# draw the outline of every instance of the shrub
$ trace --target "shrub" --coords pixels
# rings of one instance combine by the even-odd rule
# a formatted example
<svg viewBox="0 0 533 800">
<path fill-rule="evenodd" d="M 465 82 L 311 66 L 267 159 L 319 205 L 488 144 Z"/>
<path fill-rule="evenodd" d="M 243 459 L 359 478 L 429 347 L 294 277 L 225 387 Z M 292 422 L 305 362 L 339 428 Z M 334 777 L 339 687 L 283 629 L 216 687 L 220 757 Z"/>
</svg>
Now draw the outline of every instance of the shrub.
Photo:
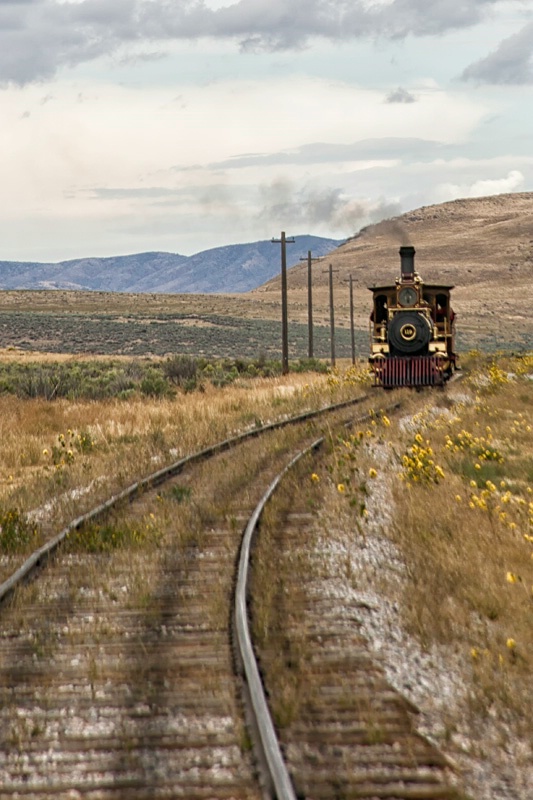
<svg viewBox="0 0 533 800">
<path fill-rule="evenodd" d="M 196 359 L 190 356 L 184 355 L 176 355 L 169 358 L 164 362 L 163 371 L 167 379 L 172 383 L 180 387 L 189 386 L 196 387 L 196 382 L 198 370 L 198 363 Z"/>
<path fill-rule="evenodd" d="M 38 529 L 36 525 L 28 522 L 18 509 L 14 508 L 0 508 L 0 552 L 10 554 L 20 552 L 25 550 L 31 545 L 35 544 L 38 536 Z"/>
<path fill-rule="evenodd" d="M 165 377 L 160 369 L 154 368 L 152 367 L 147 370 L 140 384 L 140 390 L 142 394 L 154 397 L 161 397 L 170 394 L 170 387 Z"/>
</svg>

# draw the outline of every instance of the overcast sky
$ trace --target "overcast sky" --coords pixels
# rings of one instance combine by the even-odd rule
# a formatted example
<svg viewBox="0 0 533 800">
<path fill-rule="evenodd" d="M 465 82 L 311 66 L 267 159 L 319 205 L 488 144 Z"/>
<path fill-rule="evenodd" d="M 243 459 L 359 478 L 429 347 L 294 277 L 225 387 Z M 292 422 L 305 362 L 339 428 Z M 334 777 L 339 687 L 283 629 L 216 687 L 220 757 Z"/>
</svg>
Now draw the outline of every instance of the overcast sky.
<svg viewBox="0 0 533 800">
<path fill-rule="evenodd" d="M 0 259 L 49 261 L 160 250 L 189 254 L 221 245 L 303 233 L 344 238 L 371 222 L 419 207 L 456 198 L 533 190 L 533 0 L 133 0 L 0 0 Z"/>
</svg>

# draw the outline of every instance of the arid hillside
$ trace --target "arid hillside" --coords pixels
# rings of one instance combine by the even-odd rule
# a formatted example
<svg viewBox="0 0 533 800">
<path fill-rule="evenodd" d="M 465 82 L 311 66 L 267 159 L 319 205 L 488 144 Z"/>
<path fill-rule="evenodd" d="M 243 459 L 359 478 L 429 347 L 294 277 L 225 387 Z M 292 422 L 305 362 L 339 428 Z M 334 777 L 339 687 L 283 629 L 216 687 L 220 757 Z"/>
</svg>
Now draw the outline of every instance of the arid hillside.
<svg viewBox="0 0 533 800">
<path fill-rule="evenodd" d="M 478 339 L 486 348 L 503 342 L 531 347 L 533 340 L 533 193 L 518 193 L 480 198 L 458 200 L 444 204 L 420 208 L 393 219 L 369 226 L 324 259 L 313 263 L 314 304 L 316 323 L 328 320 L 328 264 L 333 264 L 336 319 L 341 324 L 347 319 L 349 306 L 348 277 L 353 276 L 357 328 L 366 327 L 370 296 L 366 290 L 369 285 L 393 282 L 399 271 L 399 246 L 411 243 L 416 249 L 415 265 L 425 281 L 455 285 L 454 300 L 458 328 L 470 342 Z M 307 306 L 307 267 L 305 263 L 289 270 L 288 282 L 292 315 L 303 320 Z M 251 295 L 270 301 L 279 294 L 279 278 L 255 290 Z"/>
</svg>

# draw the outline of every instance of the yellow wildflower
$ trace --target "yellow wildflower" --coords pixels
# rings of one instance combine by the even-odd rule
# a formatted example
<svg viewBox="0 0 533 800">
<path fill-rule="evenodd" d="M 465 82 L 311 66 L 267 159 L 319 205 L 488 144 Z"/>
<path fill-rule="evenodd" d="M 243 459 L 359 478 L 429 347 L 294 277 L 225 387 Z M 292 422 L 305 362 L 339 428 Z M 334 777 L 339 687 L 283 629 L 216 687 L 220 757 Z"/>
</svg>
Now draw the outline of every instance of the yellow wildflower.
<svg viewBox="0 0 533 800">
<path fill-rule="evenodd" d="M 321 479 L 319 477 L 316 473 L 312 473 L 311 478 L 312 481 L 316 483 L 317 482 Z"/>
<path fill-rule="evenodd" d="M 377 477 L 377 472 L 374 468 L 370 468 L 368 473 L 370 478 L 372 478 L 372 479 Z"/>
<path fill-rule="evenodd" d="M 339 493 L 344 493 L 345 491 L 345 486 L 342 482 L 337 485 L 337 489 Z"/>
</svg>

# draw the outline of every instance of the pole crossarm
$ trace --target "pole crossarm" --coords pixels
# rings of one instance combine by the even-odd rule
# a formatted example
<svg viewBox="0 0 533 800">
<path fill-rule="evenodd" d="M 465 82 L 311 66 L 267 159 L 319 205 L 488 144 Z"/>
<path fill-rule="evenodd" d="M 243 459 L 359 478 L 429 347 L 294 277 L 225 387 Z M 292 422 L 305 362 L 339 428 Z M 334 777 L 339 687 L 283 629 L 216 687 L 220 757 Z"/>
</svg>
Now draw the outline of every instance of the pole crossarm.
<svg viewBox="0 0 533 800">
<path fill-rule="evenodd" d="M 295 243 L 295 238 L 287 238 L 285 232 L 282 230 L 280 239 L 271 238 L 271 243 L 277 243 L 281 244 L 281 290 L 282 312 L 282 373 L 287 375 L 289 371 L 288 348 L 288 314 L 287 291 L 287 273 L 286 250 L 286 245 Z"/>
</svg>

